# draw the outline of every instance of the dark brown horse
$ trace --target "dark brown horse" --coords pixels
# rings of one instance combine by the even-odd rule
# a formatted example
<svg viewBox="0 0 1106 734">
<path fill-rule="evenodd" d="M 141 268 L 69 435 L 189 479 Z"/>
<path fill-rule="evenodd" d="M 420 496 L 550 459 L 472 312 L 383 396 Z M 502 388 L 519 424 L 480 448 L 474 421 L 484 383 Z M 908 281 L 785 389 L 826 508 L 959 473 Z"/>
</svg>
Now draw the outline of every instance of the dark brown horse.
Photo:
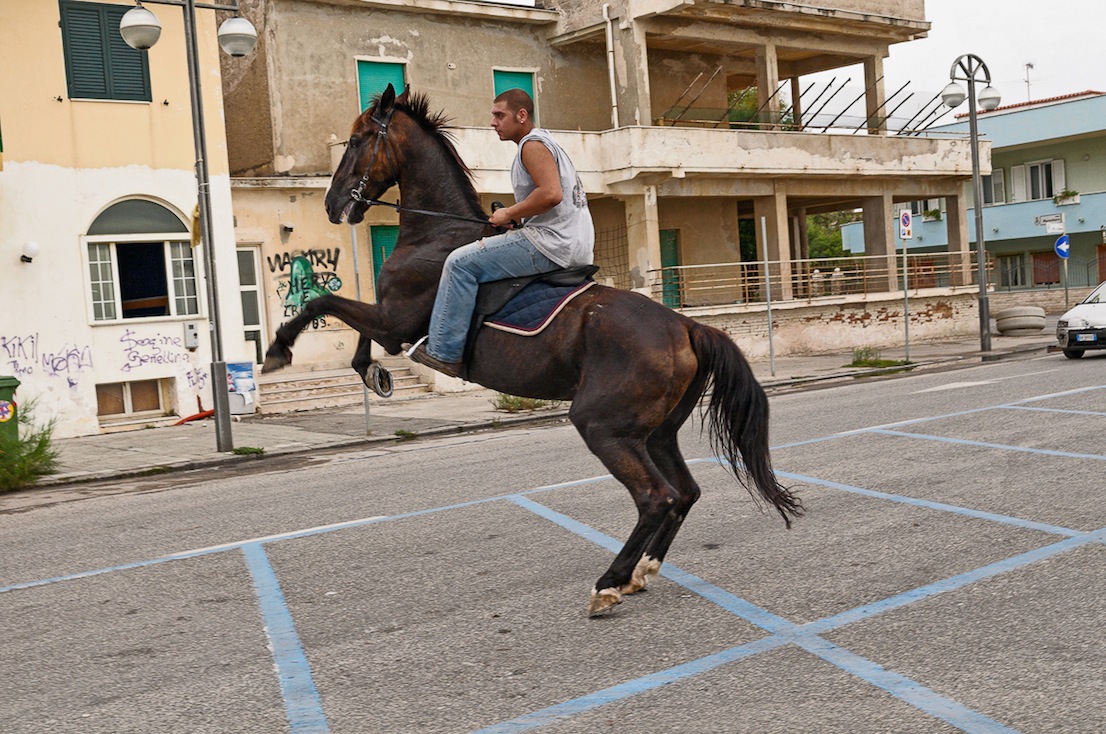
<svg viewBox="0 0 1106 734">
<path fill-rule="evenodd" d="M 740 350 L 724 332 L 694 321 L 636 293 L 596 285 L 577 296 L 539 336 L 523 337 L 491 329 L 480 329 L 468 363 L 470 380 L 506 394 L 571 402 L 570 418 L 589 448 L 633 495 L 639 521 L 619 554 L 591 591 L 589 613 L 597 614 L 620 602 L 623 595 L 640 591 L 656 576 L 677 531 L 701 493 L 680 452 L 676 435 L 708 389 L 712 390 L 705 418 L 714 449 L 751 493 L 775 507 L 787 525 L 802 512 L 799 500 L 777 481 L 769 457 L 767 399 Z M 429 116 L 426 97 L 405 92 L 397 97 L 391 85 L 372 106 L 356 119 L 346 151 L 325 198 L 331 222 L 362 222 L 368 203 L 397 183 L 401 194 L 400 230 L 396 248 L 381 268 L 375 305 L 326 294 L 308 302 L 299 314 L 279 329 L 266 357 L 263 372 L 291 363 L 291 347 L 299 333 L 316 317 L 333 314 L 362 335 L 354 366 L 365 378 L 369 365 L 369 339 L 393 355 L 425 334 L 444 261 L 452 250 L 491 232 L 469 173 L 445 133 L 442 115 Z M 457 218 L 433 217 L 430 212 L 447 212 Z"/>
</svg>

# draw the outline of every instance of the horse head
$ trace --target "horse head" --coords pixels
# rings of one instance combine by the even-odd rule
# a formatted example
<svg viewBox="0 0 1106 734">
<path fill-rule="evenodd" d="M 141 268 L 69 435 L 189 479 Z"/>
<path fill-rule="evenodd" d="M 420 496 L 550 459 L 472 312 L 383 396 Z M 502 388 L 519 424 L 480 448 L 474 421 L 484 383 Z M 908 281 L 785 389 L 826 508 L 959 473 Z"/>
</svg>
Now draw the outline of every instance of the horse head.
<svg viewBox="0 0 1106 734">
<path fill-rule="evenodd" d="M 389 140 L 393 116 L 397 107 L 408 103 L 409 86 L 398 97 L 390 82 L 380 97 L 355 120 L 344 155 L 334 174 L 325 198 L 325 207 L 331 222 L 337 224 L 344 220 L 351 224 L 362 222 L 370 201 L 378 198 L 389 188 L 399 182 L 400 164 L 397 146 Z"/>
</svg>

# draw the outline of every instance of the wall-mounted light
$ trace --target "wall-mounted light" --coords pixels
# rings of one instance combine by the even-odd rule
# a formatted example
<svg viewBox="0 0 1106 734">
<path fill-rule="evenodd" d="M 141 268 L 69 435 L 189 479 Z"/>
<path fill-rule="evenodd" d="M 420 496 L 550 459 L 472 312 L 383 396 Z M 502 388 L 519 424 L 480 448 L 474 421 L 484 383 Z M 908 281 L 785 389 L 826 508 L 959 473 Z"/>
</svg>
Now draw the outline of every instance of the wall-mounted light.
<svg viewBox="0 0 1106 734">
<path fill-rule="evenodd" d="M 999 227 L 993 227 L 992 230 L 993 233 L 998 233 L 999 231 Z"/>
<path fill-rule="evenodd" d="M 294 224 L 290 223 L 283 223 L 280 225 L 282 232 L 289 233 L 294 232 Z"/>
<path fill-rule="evenodd" d="M 34 257 L 40 253 L 41 249 L 40 245 L 36 242 L 28 240 L 23 246 L 20 261 L 27 263 L 31 263 Z"/>
</svg>

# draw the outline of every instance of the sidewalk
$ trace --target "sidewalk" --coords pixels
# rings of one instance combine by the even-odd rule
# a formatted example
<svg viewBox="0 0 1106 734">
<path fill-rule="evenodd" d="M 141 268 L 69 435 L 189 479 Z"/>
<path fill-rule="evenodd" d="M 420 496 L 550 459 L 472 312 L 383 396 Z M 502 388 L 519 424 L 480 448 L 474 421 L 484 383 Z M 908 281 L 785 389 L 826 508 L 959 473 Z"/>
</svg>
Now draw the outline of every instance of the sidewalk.
<svg viewBox="0 0 1106 734">
<path fill-rule="evenodd" d="M 269 456 L 394 441 L 403 437 L 440 435 L 566 417 L 569 405 L 555 405 L 528 413 L 511 414 L 494 409 L 495 392 L 485 389 L 458 394 L 434 394 L 398 400 L 384 400 L 373 396 L 369 403 L 367 428 L 365 406 L 331 408 L 268 416 L 245 416 L 233 423 L 231 433 L 234 446 L 260 448 Z M 59 473 L 40 479 L 38 487 L 256 460 L 256 457 L 216 452 L 214 421 L 204 420 L 177 426 L 56 440 L 60 455 Z M 880 372 L 867 369 L 846 367 L 854 359 L 851 353 L 777 358 L 752 364 L 756 377 L 769 392 L 851 378 L 857 374 Z M 953 341 L 910 345 L 909 357 L 916 370 L 979 364 L 984 358 L 977 335 Z M 1042 332 L 1031 336 L 1009 337 L 994 334 L 988 360 L 1045 351 L 1054 343 L 1056 316 L 1051 316 Z M 904 359 L 904 347 L 881 349 L 883 359 Z M 3 499 L 12 495 L 0 495 L 0 509 L 10 504 Z"/>
</svg>

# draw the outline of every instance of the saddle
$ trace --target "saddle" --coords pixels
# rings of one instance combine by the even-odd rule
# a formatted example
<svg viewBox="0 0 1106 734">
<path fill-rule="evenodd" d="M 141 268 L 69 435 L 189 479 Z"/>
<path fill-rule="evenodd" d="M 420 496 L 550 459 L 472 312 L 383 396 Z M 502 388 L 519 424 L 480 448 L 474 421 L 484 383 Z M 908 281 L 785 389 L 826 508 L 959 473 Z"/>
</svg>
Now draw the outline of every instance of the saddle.
<svg viewBox="0 0 1106 734">
<path fill-rule="evenodd" d="M 478 331 L 487 321 L 494 321 L 496 317 L 514 299 L 530 286 L 541 286 L 560 289 L 566 292 L 592 281 L 592 276 L 600 269 L 596 264 L 556 270 L 536 275 L 505 279 L 481 284 L 478 291 L 472 322 L 467 336 L 463 362 L 462 377 L 467 377 L 470 358 Z"/>
</svg>

